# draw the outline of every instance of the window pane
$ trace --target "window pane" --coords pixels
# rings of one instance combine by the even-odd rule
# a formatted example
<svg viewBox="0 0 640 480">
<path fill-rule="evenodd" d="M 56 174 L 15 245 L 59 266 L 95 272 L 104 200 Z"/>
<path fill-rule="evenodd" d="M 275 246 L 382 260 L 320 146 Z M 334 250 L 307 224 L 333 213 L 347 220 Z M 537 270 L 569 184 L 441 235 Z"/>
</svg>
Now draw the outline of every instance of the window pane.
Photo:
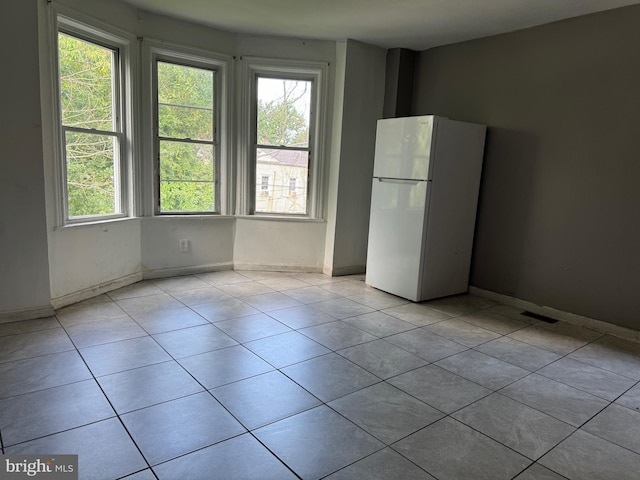
<svg viewBox="0 0 640 480">
<path fill-rule="evenodd" d="M 158 109 L 159 131 L 159 136 L 183 139 L 206 140 L 213 141 L 213 118 L 211 109 L 202 109 L 198 108 L 159 104 Z"/>
<path fill-rule="evenodd" d="M 203 140 L 213 140 L 213 93 L 214 71 L 162 62 L 157 62 L 158 86 L 158 127 L 160 136 L 179 138 L 187 138 Z"/>
<path fill-rule="evenodd" d="M 256 176 L 256 201 L 255 212 L 262 213 L 302 214 L 307 214 L 307 195 L 308 161 L 309 155 L 308 151 L 302 151 L 279 149 L 262 149 L 257 149 Z M 290 179 L 295 179 L 293 183 Z"/>
<path fill-rule="evenodd" d="M 59 51 L 60 96 L 61 104 L 62 124 L 67 126 L 108 131 L 114 131 L 113 98 L 113 83 L 115 51 L 65 34 L 58 33 Z"/>
<path fill-rule="evenodd" d="M 311 101 L 311 81 L 278 79 L 258 77 L 257 94 L 257 144 L 264 145 L 299 147 L 308 148 Z"/>
<path fill-rule="evenodd" d="M 174 212 L 215 211 L 215 194 L 214 186 L 215 174 L 214 151 L 213 145 L 199 144 L 184 142 L 160 141 L 160 182 L 161 212 Z"/>
<path fill-rule="evenodd" d="M 215 185 L 212 183 L 177 181 L 161 181 L 161 212 L 176 212 L 180 213 L 189 212 L 209 212 L 214 210 L 215 205 Z"/>
<path fill-rule="evenodd" d="M 72 132 L 67 131 L 65 136 L 66 150 L 67 183 L 68 199 L 68 214 L 70 218 L 83 216 L 119 213 L 116 198 L 116 185 L 118 172 L 115 152 L 117 152 L 117 138 L 109 135 L 101 135 Z"/>
<path fill-rule="evenodd" d="M 198 144 L 183 142 L 160 141 L 160 174 L 162 180 L 187 180 L 214 181 L 214 163 L 213 146 L 208 144 Z"/>
</svg>

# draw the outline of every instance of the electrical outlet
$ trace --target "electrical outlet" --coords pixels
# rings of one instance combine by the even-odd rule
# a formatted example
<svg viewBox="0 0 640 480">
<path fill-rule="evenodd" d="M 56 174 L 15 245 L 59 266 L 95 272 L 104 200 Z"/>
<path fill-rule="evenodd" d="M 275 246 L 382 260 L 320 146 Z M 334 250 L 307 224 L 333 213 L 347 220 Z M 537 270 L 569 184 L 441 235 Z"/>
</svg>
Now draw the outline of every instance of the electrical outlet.
<svg viewBox="0 0 640 480">
<path fill-rule="evenodd" d="M 182 252 L 187 252 L 189 251 L 190 241 L 187 239 L 179 239 L 179 251 Z"/>
</svg>

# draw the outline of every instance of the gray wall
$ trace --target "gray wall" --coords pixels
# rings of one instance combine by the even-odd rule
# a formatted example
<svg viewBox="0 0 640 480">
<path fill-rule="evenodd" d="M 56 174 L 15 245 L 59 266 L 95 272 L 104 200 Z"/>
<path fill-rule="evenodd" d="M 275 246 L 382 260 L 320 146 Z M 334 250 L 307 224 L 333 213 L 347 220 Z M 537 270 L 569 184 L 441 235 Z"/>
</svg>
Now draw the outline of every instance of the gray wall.
<svg viewBox="0 0 640 480">
<path fill-rule="evenodd" d="M 44 185 L 38 56 L 38 25 L 35 1 L 12 0 L 3 4 L 0 19 L 0 57 L 2 61 L 0 125 L 0 203 L 2 210 L 0 217 L 0 320 L 19 319 L 4 316 L 3 312 L 23 311 L 24 316 L 37 316 L 53 312 L 50 301 Z"/>
<path fill-rule="evenodd" d="M 416 69 L 413 114 L 431 113 L 489 125 L 470 283 L 478 287 L 634 329 L 640 329 L 640 303 L 637 299 L 640 282 L 640 27 L 640 6 L 632 6 L 484 39 L 427 50 L 419 54 Z"/>
</svg>

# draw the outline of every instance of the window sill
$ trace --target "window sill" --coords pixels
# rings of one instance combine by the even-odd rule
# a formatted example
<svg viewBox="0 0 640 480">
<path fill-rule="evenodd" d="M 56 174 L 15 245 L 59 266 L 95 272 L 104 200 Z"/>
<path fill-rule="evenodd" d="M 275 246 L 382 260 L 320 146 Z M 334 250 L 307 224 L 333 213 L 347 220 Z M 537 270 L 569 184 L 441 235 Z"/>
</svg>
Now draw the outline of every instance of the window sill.
<svg viewBox="0 0 640 480">
<path fill-rule="evenodd" d="M 246 220 L 269 221 L 288 222 L 311 223 L 325 223 L 325 219 L 321 218 L 315 218 L 304 216 L 297 216 L 275 215 L 261 215 L 258 214 L 254 215 L 239 215 L 235 218 Z"/>
<path fill-rule="evenodd" d="M 101 220 L 96 220 L 94 219 L 83 222 L 70 223 L 56 227 L 54 227 L 54 231 L 87 227 L 93 227 L 113 224 L 117 224 L 125 222 L 136 221 L 140 220 L 141 217 L 120 217 L 116 218 L 112 218 Z"/>
</svg>

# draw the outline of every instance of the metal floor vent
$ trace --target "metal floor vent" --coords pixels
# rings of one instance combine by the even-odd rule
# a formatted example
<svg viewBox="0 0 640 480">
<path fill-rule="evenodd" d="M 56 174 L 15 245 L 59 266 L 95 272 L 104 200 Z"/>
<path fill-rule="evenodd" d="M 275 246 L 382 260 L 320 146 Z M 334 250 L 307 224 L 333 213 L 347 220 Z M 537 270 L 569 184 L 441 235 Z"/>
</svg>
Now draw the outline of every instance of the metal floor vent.
<svg viewBox="0 0 640 480">
<path fill-rule="evenodd" d="M 527 311 L 521 313 L 521 316 L 522 315 L 538 320 L 543 321 L 547 323 L 553 324 L 558 322 L 558 320 L 542 315 L 535 313 Z"/>
</svg>

